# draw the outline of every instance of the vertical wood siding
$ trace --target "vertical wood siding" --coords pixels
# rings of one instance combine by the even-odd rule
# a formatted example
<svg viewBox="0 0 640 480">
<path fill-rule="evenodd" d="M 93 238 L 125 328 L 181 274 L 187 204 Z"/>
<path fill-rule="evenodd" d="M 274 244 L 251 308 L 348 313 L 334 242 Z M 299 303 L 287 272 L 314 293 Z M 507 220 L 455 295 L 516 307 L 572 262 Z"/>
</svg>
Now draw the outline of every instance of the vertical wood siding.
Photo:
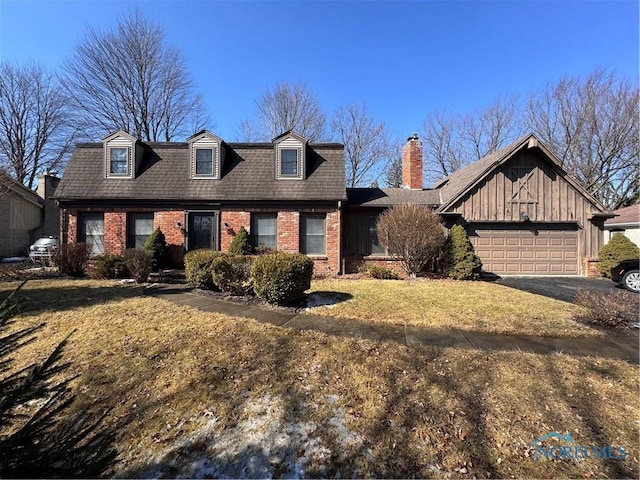
<svg viewBox="0 0 640 480">
<path fill-rule="evenodd" d="M 602 224 L 588 220 L 600 210 L 577 190 L 544 159 L 543 154 L 530 150 L 523 150 L 497 169 L 460 200 L 449 208 L 448 212 L 460 213 L 467 222 L 521 222 L 521 212 L 526 212 L 532 222 L 577 222 L 583 230 L 580 248 L 583 256 L 595 257 L 602 242 Z"/>
</svg>

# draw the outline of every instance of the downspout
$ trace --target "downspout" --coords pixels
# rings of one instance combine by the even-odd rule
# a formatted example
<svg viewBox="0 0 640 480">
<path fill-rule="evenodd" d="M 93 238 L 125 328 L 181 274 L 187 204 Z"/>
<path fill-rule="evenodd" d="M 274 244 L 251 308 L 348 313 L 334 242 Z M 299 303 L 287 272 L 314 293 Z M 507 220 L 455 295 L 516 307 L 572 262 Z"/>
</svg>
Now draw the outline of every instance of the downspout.
<svg viewBox="0 0 640 480">
<path fill-rule="evenodd" d="M 342 203 L 341 199 L 338 202 L 339 235 L 338 248 L 338 275 L 344 274 L 346 265 L 345 264 L 345 260 L 342 254 L 343 232 Z"/>
</svg>

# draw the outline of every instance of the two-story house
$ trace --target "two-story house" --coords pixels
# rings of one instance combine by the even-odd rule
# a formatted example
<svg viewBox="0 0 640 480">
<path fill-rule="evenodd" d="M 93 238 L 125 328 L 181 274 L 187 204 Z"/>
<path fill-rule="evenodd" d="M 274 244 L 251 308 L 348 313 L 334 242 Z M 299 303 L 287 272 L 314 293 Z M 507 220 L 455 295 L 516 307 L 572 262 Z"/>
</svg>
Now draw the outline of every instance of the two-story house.
<svg viewBox="0 0 640 480">
<path fill-rule="evenodd" d="M 142 142 L 121 130 L 108 136 L 100 143 L 78 144 L 55 194 L 62 211 L 62 242 L 88 242 L 94 254 L 120 254 L 127 248 L 142 246 L 155 227 L 162 230 L 170 247 L 172 263 L 182 264 L 184 252 L 203 247 L 226 251 L 235 234 L 242 225 L 249 231 L 255 244 L 283 251 L 305 253 L 315 260 L 316 271 L 337 274 L 340 269 L 341 204 L 346 198 L 343 145 L 328 143 L 313 144 L 292 132 L 286 132 L 269 143 L 228 143 L 206 131 L 199 132 L 183 143 Z"/>
</svg>

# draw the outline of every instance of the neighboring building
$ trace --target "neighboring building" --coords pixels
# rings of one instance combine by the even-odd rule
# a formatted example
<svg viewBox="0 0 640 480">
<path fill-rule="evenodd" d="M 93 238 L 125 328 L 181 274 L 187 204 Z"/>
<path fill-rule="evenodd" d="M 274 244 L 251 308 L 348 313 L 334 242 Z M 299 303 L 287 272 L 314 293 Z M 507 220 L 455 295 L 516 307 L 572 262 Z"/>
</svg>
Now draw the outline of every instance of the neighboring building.
<svg viewBox="0 0 640 480">
<path fill-rule="evenodd" d="M 120 131 L 105 138 L 103 143 L 78 144 L 55 194 L 62 211 L 62 242 L 84 241 L 91 244 L 93 254 L 121 254 L 127 248 L 142 246 L 154 228 L 159 227 L 165 235 L 174 265 L 182 265 L 184 252 L 205 247 L 226 251 L 239 228 L 243 226 L 250 232 L 255 243 L 284 251 L 307 253 L 314 260 L 318 271 L 336 275 L 340 268 L 341 203 L 346 199 L 343 149 L 342 145 L 327 143 L 311 144 L 293 132 L 287 132 L 268 143 L 228 143 L 206 131 L 200 132 L 183 143 L 142 142 Z"/>
<path fill-rule="evenodd" d="M 614 234 L 620 233 L 624 235 L 637 245 L 640 247 L 640 204 L 636 204 L 628 207 L 610 212 L 616 217 L 606 220 L 604 226 L 605 230 L 604 243 L 606 244 Z"/>
<path fill-rule="evenodd" d="M 36 193 L 0 171 L 0 257 L 13 257 L 28 256 L 28 247 L 38 238 L 44 236 L 57 236 L 59 232 L 59 208 L 51 198 L 55 190 L 59 178 L 49 175 L 41 175 L 38 179 L 38 189 Z"/>
<path fill-rule="evenodd" d="M 430 189 L 422 189 L 422 146 L 416 135 L 403 147 L 403 188 L 345 188 L 343 145 L 327 143 L 310 144 L 293 132 L 287 132 L 268 143 L 228 143 L 204 130 L 182 143 L 144 143 L 120 131 L 106 137 L 102 143 L 78 144 L 54 196 L 62 209 L 62 242 L 90 242 L 94 254 L 120 254 L 127 248 L 142 245 L 153 229 L 160 226 L 170 244 L 174 263 L 180 266 L 185 252 L 202 247 L 226 251 L 235 232 L 244 225 L 255 243 L 280 250 L 307 253 L 315 262 L 317 271 L 328 274 L 354 272 L 363 261 L 394 265 L 376 238 L 376 217 L 388 207 L 404 203 L 418 203 L 437 210 L 447 228 L 457 223 L 465 226 L 487 272 L 499 274 L 578 275 L 585 272 L 584 260 L 595 256 L 602 245 L 604 221 L 612 215 L 563 171 L 554 155 L 532 135 L 521 139 L 438 182 Z"/>
<path fill-rule="evenodd" d="M 441 216 L 448 229 L 455 223 L 465 226 L 476 251 L 483 263 L 483 271 L 497 274 L 536 275 L 580 275 L 586 272 L 585 260 L 595 257 L 602 244 L 604 221 L 612 215 L 560 167 L 557 159 L 535 136 L 531 135 L 489 155 L 437 182 L 429 189 L 422 189 L 422 146 L 416 135 L 409 139 L 403 151 L 403 183 L 406 189 L 348 189 L 348 201 L 345 216 L 345 239 L 346 271 L 351 271 L 362 261 L 389 262 L 384 257 L 384 249 L 375 243 L 375 218 L 384 208 L 400 203 L 420 203 L 435 209 Z"/>
</svg>

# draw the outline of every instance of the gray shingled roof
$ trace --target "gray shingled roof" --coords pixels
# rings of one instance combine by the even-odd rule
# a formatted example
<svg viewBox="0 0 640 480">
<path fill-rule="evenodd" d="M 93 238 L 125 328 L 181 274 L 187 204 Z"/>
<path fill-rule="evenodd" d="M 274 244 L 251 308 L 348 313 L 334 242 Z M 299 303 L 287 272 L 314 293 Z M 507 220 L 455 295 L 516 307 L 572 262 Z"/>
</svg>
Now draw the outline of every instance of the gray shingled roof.
<svg viewBox="0 0 640 480">
<path fill-rule="evenodd" d="M 441 197 L 441 204 L 445 204 L 458 195 L 469 186 L 500 162 L 509 153 L 523 142 L 527 136 L 501 149 L 487 155 L 473 163 L 434 183 L 431 188 L 439 188 Z"/>
<path fill-rule="evenodd" d="M 343 148 L 340 144 L 311 144 L 307 145 L 306 166 L 307 179 L 303 181 L 287 180 L 276 180 L 273 144 L 224 144 L 226 155 L 220 180 L 189 179 L 189 151 L 187 143 L 144 143 L 144 153 L 135 179 L 104 178 L 103 143 L 78 144 L 53 197 L 60 200 L 151 200 L 186 201 L 193 200 L 226 201 L 303 201 L 344 200 L 346 196 Z"/>
<path fill-rule="evenodd" d="M 619 225 L 636 224 L 640 224 L 640 204 L 636 204 L 631 206 L 620 209 L 610 212 L 616 216 L 607 220 L 604 222 L 605 227 Z"/>
<path fill-rule="evenodd" d="M 383 189 L 377 188 L 347 188 L 347 201 L 350 206 L 373 207 L 385 207 L 409 203 L 433 206 L 438 206 L 440 202 L 438 190 L 414 190 L 406 188 L 387 188 Z"/>
</svg>

